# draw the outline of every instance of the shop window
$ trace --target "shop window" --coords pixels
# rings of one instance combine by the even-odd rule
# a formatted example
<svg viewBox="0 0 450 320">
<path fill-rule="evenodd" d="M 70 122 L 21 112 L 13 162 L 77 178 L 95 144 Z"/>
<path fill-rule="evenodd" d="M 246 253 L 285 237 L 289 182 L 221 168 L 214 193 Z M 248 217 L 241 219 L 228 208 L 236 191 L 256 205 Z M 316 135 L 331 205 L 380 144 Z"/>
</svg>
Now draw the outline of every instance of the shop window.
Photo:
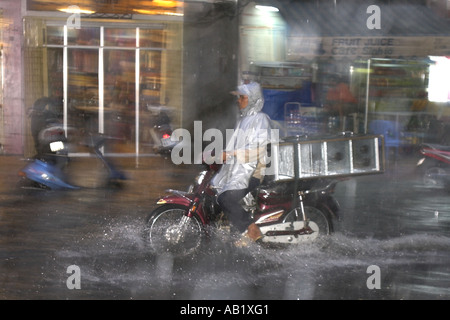
<svg viewBox="0 0 450 320">
<path fill-rule="evenodd" d="M 143 48 L 164 48 L 166 47 L 166 43 L 165 34 L 164 30 L 154 29 L 140 29 L 139 35 L 140 41 L 140 47 Z"/>
<path fill-rule="evenodd" d="M 46 30 L 46 44 L 49 45 L 63 45 L 64 43 L 64 34 L 63 27 L 61 26 L 48 26 Z"/>
<path fill-rule="evenodd" d="M 105 46 L 131 47 L 136 47 L 136 28 L 105 28 L 105 38 L 104 42 Z"/>
<path fill-rule="evenodd" d="M 47 59 L 48 81 L 49 95 L 56 97 L 63 97 L 63 48 L 47 48 Z"/>
<path fill-rule="evenodd" d="M 176 32 L 172 33 L 160 25 L 130 27 L 126 25 L 122 27 L 110 24 L 93 26 L 84 25 L 79 29 L 69 28 L 52 21 L 47 24 L 37 19 L 29 22 L 35 34 L 43 36 L 40 42 L 41 46 L 27 48 L 28 52 L 27 65 L 34 67 L 29 73 L 35 80 L 29 82 L 30 104 L 43 96 L 61 97 L 63 118 L 67 128 L 74 127 L 80 130 L 66 132 L 69 138 L 78 139 L 73 134 L 80 132 L 100 132 L 115 138 L 105 144 L 104 153 L 142 153 L 153 152 L 151 139 L 148 129 L 151 123 L 152 111 L 168 103 L 175 111 L 180 109 L 179 93 L 180 85 L 177 81 L 181 66 L 178 62 L 179 52 L 175 52 L 167 41 L 179 41 Z M 168 54 L 172 60 L 174 65 L 167 65 Z M 168 34 L 176 39 L 167 40 Z M 76 149 L 75 153 L 82 153 L 85 151 Z M 168 98 L 175 96 L 172 100 Z"/>
<path fill-rule="evenodd" d="M 73 28 L 68 28 L 68 45 L 83 45 L 96 46 L 100 45 L 100 27 L 84 27 L 79 29 Z"/>
<path fill-rule="evenodd" d="M 105 106 L 120 111 L 118 110 L 127 111 L 134 110 L 135 98 L 135 52 L 128 50 L 107 49 L 104 54 L 105 86 L 104 94 Z"/>
</svg>

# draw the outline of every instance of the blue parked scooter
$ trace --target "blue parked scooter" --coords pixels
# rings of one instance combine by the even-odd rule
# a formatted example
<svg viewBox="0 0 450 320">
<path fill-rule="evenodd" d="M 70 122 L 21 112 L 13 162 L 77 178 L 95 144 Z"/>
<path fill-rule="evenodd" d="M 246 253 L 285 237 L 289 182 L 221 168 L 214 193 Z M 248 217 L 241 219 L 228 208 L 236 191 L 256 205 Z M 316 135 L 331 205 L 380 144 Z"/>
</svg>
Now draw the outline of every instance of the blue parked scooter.
<svg viewBox="0 0 450 320">
<path fill-rule="evenodd" d="M 49 190 L 80 189 L 81 187 L 69 182 L 65 173 L 68 166 L 70 166 L 70 160 L 68 154 L 68 146 L 65 131 L 57 112 L 54 112 L 54 101 L 45 97 L 37 100 L 34 104 L 30 113 L 32 128 L 32 132 L 35 143 L 36 155 L 19 173 L 21 177 L 18 186 L 23 189 L 45 189 Z M 108 137 L 102 134 L 88 134 L 86 144 L 93 151 L 95 158 L 99 159 L 104 167 L 107 171 L 106 180 L 99 184 L 105 186 L 126 179 L 125 175 L 114 167 L 102 154 L 101 149 Z"/>
<path fill-rule="evenodd" d="M 23 189 L 42 189 L 53 190 L 76 189 L 80 189 L 81 187 L 68 182 L 64 170 L 66 166 L 70 166 L 70 160 L 68 156 L 68 151 L 66 143 L 63 138 L 49 143 L 51 153 L 37 156 L 18 173 L 22 178 L 18 185 Z M 101 134 L 90 134 L 88 137 L 88 146 L 93 150 L 95 157 L 101 161 L 104 167 L 108 172 L 106 180 L 98 185 L 108 186 L 127 179 L 124 173 L 115 168 L 115 166 L 105 158 L 100 150 L 107 138 L 107 137 Z"/>
</svg>

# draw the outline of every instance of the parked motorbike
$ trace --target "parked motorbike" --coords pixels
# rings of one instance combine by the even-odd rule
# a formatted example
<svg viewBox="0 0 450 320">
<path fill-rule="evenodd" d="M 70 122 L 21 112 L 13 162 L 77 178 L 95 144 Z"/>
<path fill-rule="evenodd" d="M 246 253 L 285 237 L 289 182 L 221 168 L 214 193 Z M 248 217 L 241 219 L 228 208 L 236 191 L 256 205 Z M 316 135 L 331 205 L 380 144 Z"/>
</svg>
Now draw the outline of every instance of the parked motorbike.
<svg viewBox="0 0 450 320">
<path fill-rule="evenodd" d="M 270 182 L 262 184 L 257 190 L 246 197 L 245 206 L 264 235 L 262 243 L 268 245 L 290 245 L 313 241 L 320 237 L 328 235 L 333 232 L 333 221 L 338 218 L 339 205 L 336 199 L 332 196 L 337 180 L 316 179 L 303 181 L 277 182 Z M 145 238 L 155 252 L 169 252 L 177 256 L 184 256 L 192 254 L 198 251 L 204 241 L 219 231 L 224 231 L 231 234 L 232 228 L 216 201 L 216 192 L 211 186 L 211 181 L 220 168 L 220 165 L 212 164 L 198 174 L 193 185 L 185 192 L 177 190 L 166 190 L 172 194 L 163 197 L 157 201 L 158 207 L 147 216 L 145 230 Z"/>
<path fill-rule="evenodd" d="M 423 143 L 420 148 L 420 153 L 424 156 L 419 159 L 417 164 L 417 168 L 422 176 L 424 184 L 431 187 L 443 187 L 450 190 L 450 146 L 446 146 L 438 144 L 428 143 Z"/>
<path fill-rule="evenodd" d="M 97 185 L 102 186 L 115 182 L 126 179 L 125 175 L 114 167 L 112 163 L 105 158 L 101 150 L 105 142 L 109 137 L 102 134 L 80 134 L 80 130 L 69 127 L 64 127 L 62 119 L 62 99 L 43 97 L 36 100 L 29 112 L 32 136 L 35 144 L 36 154 L 32 159 L 28 159 L 29 163 L 19 172 L 20 179 L 17 184 L 20 189 L 45 189 L 49 190 L 72 189 L 78 189 L 81 187 L 69 181 L 71 177 L 66 173 L 75 167 L 69 157 L 69 142 L 66 136 L 82 136 L 82 144 L 93 151 L 94 157 L 101 165 L 103 170 L 106 174 L 100 175 L 103 179 Z M 86 168 L 81 168 L 81 170 L 86 170 Z"/>
<path fill-rule="evenodd" d="M 81 187 L 67 181 L 71 178 L 67 176 L 67 172 L 71 164 L 68 155 L 68 144 L 62 124 L 55 123 L 42 130 L 39 134 L 39 152 L 33 159 L 29 159 L 29 163 L 19 172 L 20 179 L 17 185 L 23 189 L 43 189 L 50 190 L 77 189 Z M 115 168 L 114 165 L 103 156 L 101 149 L 108 137 L 101 134 L 88 134 L 85 143 L 93 152 L 95 159 L 99 160 L 105 172 L 104 181 L 99 182 L 97 186 L 104 186 L 126 179 L 125 174 Z"/>
<path fill-rule="evenodd" d="M 152 112 L 153 116 L 151 123 L 150 133 L 153 143 L 153 148 L 156 153 L 163 155 L 170 155 L 173 148 L 176 145 L 177 141 L 172 141 L 171 137 L 173 132 L 170 119 L 166 111 L 161 107 L 148 106 L 148 109 Z"/>
</svg>

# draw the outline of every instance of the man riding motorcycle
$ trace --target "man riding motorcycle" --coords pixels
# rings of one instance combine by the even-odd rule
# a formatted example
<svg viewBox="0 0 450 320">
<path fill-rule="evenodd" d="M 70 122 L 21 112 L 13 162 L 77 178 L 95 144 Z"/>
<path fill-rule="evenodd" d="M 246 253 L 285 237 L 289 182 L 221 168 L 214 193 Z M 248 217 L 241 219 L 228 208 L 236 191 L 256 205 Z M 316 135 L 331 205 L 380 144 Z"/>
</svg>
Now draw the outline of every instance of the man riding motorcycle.
<svg viewBox="0 0 450 320">
<path fill-rule="evenodd" d="M 266 148 L 270 141 L 271 120 L 267 114 L 261 112 L 264 105 L 263 91 L 257 82 L 240 85 L 232 94 L 238 96 L 238 104 L 240 111 L 240 117 L 237 123 L 233 134 L 222 155 L 224 164 L 212 182 L 218 193 L 218 202 L 234 228 L 242 235 L 241 241 L 236 244 L 245 245 L 248 240 L 259 241 L 263 236 L 259 228 L 252 220 L 248 212 L 241 206 L 240 202 L 245 196 L 259 185 L 264 175 L 264 161 L 261 161 L 266 154 Z"/>
</svg>

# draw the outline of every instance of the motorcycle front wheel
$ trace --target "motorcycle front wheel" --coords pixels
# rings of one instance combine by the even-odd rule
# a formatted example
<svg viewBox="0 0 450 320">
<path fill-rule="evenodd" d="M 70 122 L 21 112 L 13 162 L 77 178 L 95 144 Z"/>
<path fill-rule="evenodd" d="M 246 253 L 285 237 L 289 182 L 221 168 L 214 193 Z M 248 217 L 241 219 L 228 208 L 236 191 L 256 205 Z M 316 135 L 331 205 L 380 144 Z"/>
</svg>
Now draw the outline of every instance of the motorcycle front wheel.
<svg viewBox="0 0 450 320">
<path fill-rule="evenodd" d="M 148 216 L 144 232 L 144 236 L 154 253 L 170 253 L 178 257 L 187 256 L 196 252 L 202 243 L 204 235 L 202 224 L 199 218 L 196 215 L 189 219 L 186 215 L 189 207 L 173 204 L 166 204 L 156 209 Z"/>
</svg>

